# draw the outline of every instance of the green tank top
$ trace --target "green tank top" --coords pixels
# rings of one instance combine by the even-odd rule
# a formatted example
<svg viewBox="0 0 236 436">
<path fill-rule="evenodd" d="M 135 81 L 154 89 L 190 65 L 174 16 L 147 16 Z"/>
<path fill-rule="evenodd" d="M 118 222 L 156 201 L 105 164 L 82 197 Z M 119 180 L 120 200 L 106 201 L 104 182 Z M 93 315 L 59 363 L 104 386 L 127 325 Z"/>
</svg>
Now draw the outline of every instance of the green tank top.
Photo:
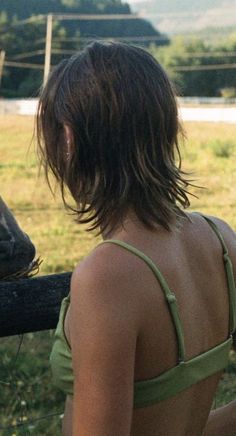
<svg viewBox="0 0 236 436">
<path fill-rule="evenodd" d="M 134 408 L 149 406 L 173 396 L 212 375 L 224 369 L 228 363 L 229 352 L 232 345 L 233 340 L 232 336 L 236 329 L 236 291 L 232 264 L 228 254 L 228 250 L 221 234 L 216 225 L 209 218 L 204 217 L 211 227 L 219 239 L 223 250 L 223 257 L 228 285 L 229 299 L 229 334 L 227 340 L 205 352 L 190 359 L 186 360 L 185 353 L 185 343 L 183 329 L 179 313 L 177 301 L 175 294 L 170 290 L 165 279 L 157 267 L 150 258 L 143 253 L 132 246 L 120 240 L 106 240 L 100 243 L 113 243 L 118 245 L 129 251 L 143 260 L 150 268 L 159 282 L 169 308 L 175 329 L 178 346 L 178 361 L 177 365 L 154 378 L 134 382 Z M 55 341 L 50 356 L 50 361 L 54 384 L 67 394 L 73 395 L 73 375 L 71 349 L 64 333 L 64 322 L 65 316 L 70 300 L 69 295 L 62 300 L 58 324 L 55 333 Z"/>
</svg>

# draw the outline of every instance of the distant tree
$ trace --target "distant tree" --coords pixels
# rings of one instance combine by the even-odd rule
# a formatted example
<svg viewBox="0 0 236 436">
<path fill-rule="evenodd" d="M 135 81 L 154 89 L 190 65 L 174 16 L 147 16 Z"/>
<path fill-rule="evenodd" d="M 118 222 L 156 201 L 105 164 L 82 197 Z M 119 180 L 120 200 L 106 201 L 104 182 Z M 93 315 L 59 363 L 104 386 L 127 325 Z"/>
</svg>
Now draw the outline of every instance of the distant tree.
<svg viewBox="0 0 236 436">
<path fill-rule="evenodd" d="M 10 26 L 8 23 L 7 27 L 0 25 L 0 47 L 3 47 L 6 53 L 6 59 L 14 62 L 42 64 L 44 63 L 44 54 L 38 55 L 28 55 L 26 54 L 42 49 L 44 46 L 45 30 L 45 20 L 37 22 L 37 25 L 30 23 L 26 25 L 21 25 L 16 21 L 12 20 Z M 0 89 L 0 95 L 7 97 L 29 97 L 36 96 L 38 90 L 42 82 L 43 74 L 43 70 L 33 70 L 22 68 L 5 68 L 3 76 L 2 85 Z M 54 22 L 53 30 L 55 38 L 66 32 L 57 22 Z M 61 44 L 57 42 L 57 48 L 62 48 Z M 29 85 L 27 91 L 27 80 Z"/>
<path fill-rule="evenodd" d="M 218 45 L 211 45 L 207 43 L 203 39 L 195 37 L 193 38 L 175 37 L 170 45 L 165 47 L 158 47 L 151 44 L 150 51 L 160 62 L 166 68 L 180 95 L 193 96 L 221 96 L 221 88 L 229 88 L 236 87 L 235 69 L 218 69 L 217 65 L 232 63 L 236 63 L 236 57 L 228 57 L 228 53 L 236 50 L 236 36 L 232 35 L 227 40 Z M 205 65 L 216 65 L 216 69 L 209 70 L 181 71 L 176 71 L 175 67 L 199 67 Z M 220 51 L 221 55 L 217 55 Z"/>
<path fill-rule="evenodd" d="M 37 53 L 29 55 L 32 51 L 44 50 L 45 44 L 46 19 L 32 23 L 21 25 L 20 21 L 33 16 L 42 14 L 46 15 L 51 12 L 57 13 L 108 14 L 131 14 L 129 5 L 119 0 L 15 0 L 0 0 L 0 9 L 2 12 L 0 15 L 0 47 L 6 51 L 6 60 L 30 63 L 43 64 L 45 55 Z M 113 37 L 133 37 L 142 35 L 149 36 L 160 36 L 159 32 L 147 21 L 140 19 L 127 19 L 124 26 L 124 21 L 118 20 L 113 21 L 109 20 L 105 20 L 99 21 L 95 20 L 67 21 L 54 22 L 53 35 L 53 49 L 70 50 L 78 50 L 83 46 L 82 37 L 96 38 Z M 6 68 L 0 90 L 0 95 L 5 96 L 31 96 L 36 94 L 42 79 L 42 71 L 11 68 Z M 62 57 L 69 56 L 64 54 L 53 54 L 53 63 L 58 63 Z M 168 38 L 164 39 L 163 43 L 169 43 Z"/>
</svg>

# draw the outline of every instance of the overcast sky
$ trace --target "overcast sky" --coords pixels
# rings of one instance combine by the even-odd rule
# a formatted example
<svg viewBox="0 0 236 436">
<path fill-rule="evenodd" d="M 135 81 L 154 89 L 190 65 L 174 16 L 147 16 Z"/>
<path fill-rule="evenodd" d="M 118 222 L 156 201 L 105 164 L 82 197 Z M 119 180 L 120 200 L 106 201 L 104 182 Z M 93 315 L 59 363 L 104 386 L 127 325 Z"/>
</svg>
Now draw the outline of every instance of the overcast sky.
<svg viewBox="0 0 236 436">
<path fill-rule="evenodd" d="M 135 5 L 139 3 L 144 3 L 144 0 L 127 0 L 125 1 L 131 5 Z M 147 4 L 153 1 L 151 0 L 145 0 L 145 4 L 146 2 Z"/>
<path fill-rule="evenodd" d="M 143 4 L 144 0 L 126 0 L 127 2 L 131 4 L 140 3 L 142 2 Z M 151 0 L 145 0 L 146 3 L 151 2 L 153 1 Z"/>
</svg>

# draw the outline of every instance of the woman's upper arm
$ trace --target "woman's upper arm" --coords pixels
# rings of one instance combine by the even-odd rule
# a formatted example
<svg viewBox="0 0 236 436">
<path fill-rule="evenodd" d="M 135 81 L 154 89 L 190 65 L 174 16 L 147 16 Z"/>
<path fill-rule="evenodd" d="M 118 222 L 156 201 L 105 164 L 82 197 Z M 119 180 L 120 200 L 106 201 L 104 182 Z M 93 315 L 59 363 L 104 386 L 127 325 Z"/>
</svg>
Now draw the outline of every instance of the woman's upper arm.
<svg viewBox="0 0 236 436">
<path fill-rule="evenodd" d="M 133 391 L 135 354 L 137 335 L 137 328 L 136 317 L 132 315 L 132 304 L 126 291 L 123 276 L 117 271 L 113 274 L 102 267 L 100 262 L 94 262 L 90 268 L 86 266 L 78 269 L 74 272 L 71 285 L 70 332 L 74 378 L 73 417 L 73 436 L 106 436 L 111 435 L 128 436 L 130 432 L 133 406 Z"/>
</svg>

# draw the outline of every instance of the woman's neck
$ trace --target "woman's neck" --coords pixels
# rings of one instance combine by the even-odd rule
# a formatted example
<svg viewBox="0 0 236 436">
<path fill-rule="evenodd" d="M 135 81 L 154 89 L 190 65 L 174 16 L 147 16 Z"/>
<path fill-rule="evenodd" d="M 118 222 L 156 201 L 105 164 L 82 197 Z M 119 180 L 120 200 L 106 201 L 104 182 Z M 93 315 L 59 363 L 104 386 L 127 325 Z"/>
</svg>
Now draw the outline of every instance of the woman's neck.
<svg viewBox="0 0 236 436">
<path fill-rule="evenodd" d="M 106 229 L 103 233 L 102 231 L 102 236 L 103 240 L 110 239 L 122 239 L 128 235 L 131 236 L 137 235 L 139 233 L 148 232 L 151 234 L 158 232 L 167 231 L 160 225 L 156 225 L 154 229 L 148 229 L 145 225 L 137 216 L 133 211 L 129 211 L 126 215 L 122 222 L 118 223 L 118 225 L 114 228 L 109 231 L 109 229 Z"/>
</svg>

